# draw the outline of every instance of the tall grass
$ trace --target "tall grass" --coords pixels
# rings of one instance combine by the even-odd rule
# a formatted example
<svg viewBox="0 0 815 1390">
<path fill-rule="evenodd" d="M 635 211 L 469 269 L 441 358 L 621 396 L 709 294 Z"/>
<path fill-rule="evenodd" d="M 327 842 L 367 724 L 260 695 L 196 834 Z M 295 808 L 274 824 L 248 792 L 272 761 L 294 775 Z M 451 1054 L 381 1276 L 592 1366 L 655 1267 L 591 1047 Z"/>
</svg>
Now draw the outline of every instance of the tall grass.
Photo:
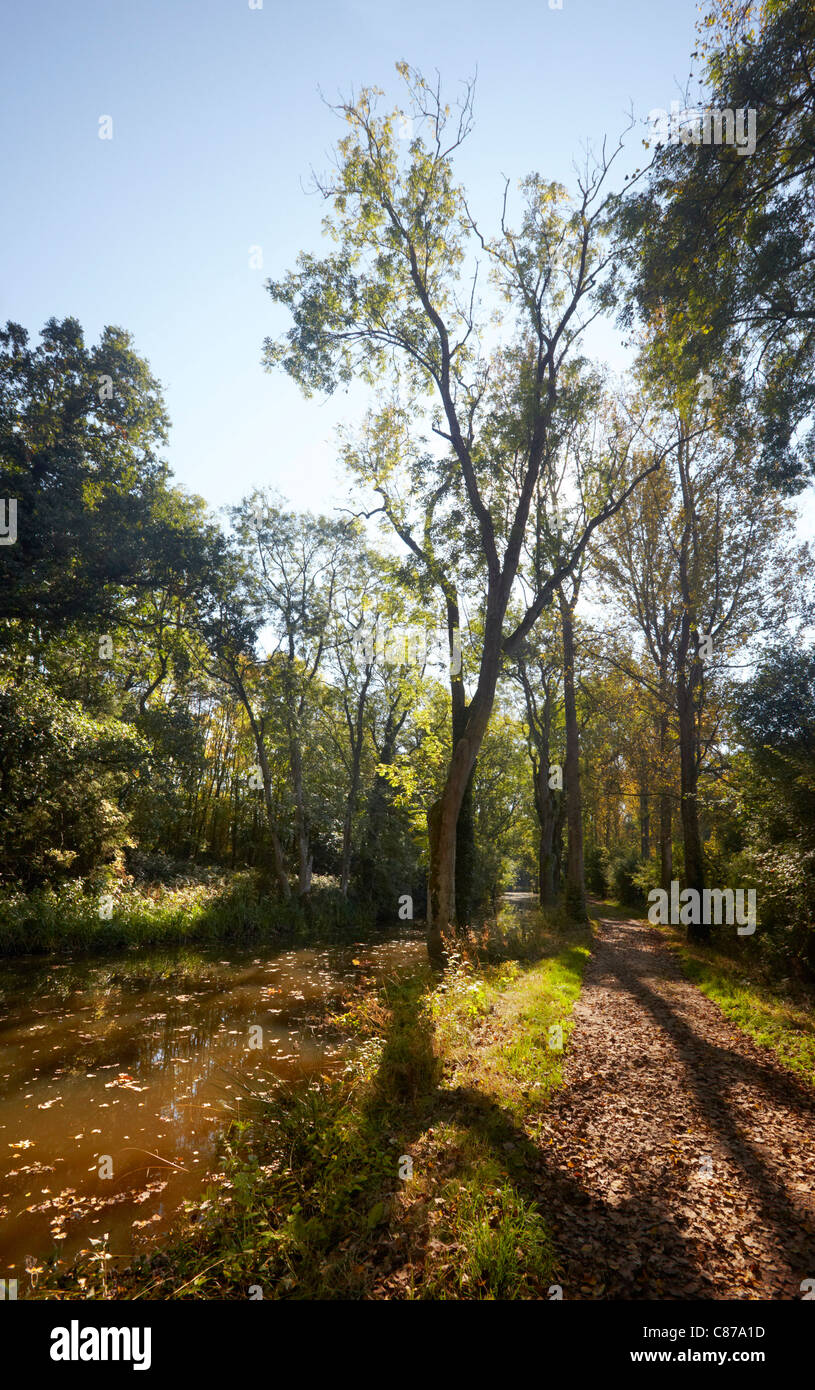
<svg viewBox="0 0 815 1390">
<path fill-rule="evenodd" d="M 296 899 L 286 900 L 263 891 L 253 874 L 242 873 L 224 881 L 183 885 L 115 883 L 92 889 L 81 882 L 70 882 L 57 889 L 42 889 L 29 894 L 7 892 L 0 897 L 0 954 L 9 955 L 55 951 L 105 951 L 126 948 L 231 939 L 245 940 L 268 935 L 296 935 L 311 932 L 357 928 L 365 924 L 359 909 L 334 890 L 318 890 L 306 906 Z"/>
</svg>

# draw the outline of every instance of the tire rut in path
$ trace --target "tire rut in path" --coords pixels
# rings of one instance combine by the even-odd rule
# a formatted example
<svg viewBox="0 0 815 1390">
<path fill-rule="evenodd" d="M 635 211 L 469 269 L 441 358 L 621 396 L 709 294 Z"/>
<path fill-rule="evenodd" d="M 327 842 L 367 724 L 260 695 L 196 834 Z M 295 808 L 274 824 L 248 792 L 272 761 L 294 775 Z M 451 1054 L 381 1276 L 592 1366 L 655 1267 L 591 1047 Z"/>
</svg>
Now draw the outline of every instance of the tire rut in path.
<svg viewBox="0 0 815 1390">
<path fill-rule="evenodd" d="M 545 1170 L 541 1194 L 560 1255 L 564 1298 L 801 1299 L 801 1280 L 815 1277 L 815 1094 L 729 1022 L 714 1003 L 686 979 L 656 930 L 641 922 L 601 918 L 574 1019 L 562 1086 L 555 1094 L 538 1136 Z"/>
</svg>

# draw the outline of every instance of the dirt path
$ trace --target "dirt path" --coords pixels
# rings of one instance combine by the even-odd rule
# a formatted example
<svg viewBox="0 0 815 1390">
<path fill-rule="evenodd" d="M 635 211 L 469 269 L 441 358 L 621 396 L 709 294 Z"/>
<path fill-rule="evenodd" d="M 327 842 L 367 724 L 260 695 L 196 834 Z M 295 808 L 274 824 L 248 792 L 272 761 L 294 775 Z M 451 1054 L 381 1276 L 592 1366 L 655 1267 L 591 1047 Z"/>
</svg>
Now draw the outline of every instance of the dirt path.
<svg viewBox="0 0 815 1390">
<path fill-rule="evenodd" d="M 715 1004 L 684 978 L 657 931 L 642 923 L 603 918 L 576 1009 L 562 1088 L 556 1093 L 539 1137 L 546 1169 L 542 1194 L 561 1255 L 563 1298 L 801 1299 L 801 1280 L 815 1277 L 815 1096 L 724 1018 Z"/>
</svg>

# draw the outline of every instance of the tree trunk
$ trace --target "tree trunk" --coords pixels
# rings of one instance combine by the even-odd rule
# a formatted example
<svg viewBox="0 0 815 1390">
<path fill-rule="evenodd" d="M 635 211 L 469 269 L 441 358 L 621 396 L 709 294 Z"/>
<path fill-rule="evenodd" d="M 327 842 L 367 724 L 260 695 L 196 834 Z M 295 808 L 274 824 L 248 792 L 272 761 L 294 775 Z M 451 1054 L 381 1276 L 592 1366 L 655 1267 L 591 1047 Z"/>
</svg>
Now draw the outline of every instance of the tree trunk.
<svg viewBox="0 0 815 1390">
<path fill-rule="evenodd" d="M 660 879 L 661 887 L 669 893 L 673 874 L 672 851 L 672 805 L 670 793 L 663 791 L 660 795 Z"/>
<path fill-rule="evenodd" d="M 553 854 L 554 860 L 553 869 L 555 902 L 559 901 L 563 861 L 563 834 L 566 816 L 566 797 L 561 791 L 558 795 L 555 817 L 555 822 L 553 840 Z"/>
<path fill-rule="evenodd" d="M 253 735 L 261 773 L 264 805 L 272 848 L 274 874 L 282 896 L 286 898 L 290 898 L 290 887 L 274 811 L 271 773 L 266 753 L 263 731 L 256 718 L 250 700 L 241 679 L 237 677 L 237 692 L 248 716 Z"/>
<path fill-rule="evenodd" d="M 230 868 L 234 871 L 237 860 L 237 827 L 239 796 L 239 783 L 237 773 L 236 759 L 233 757 L 232 774 L 232 791 L 230 821 Z"/>
<path fill-rule="evenodd" d="M 646 787 L 641 787 L 639 794 L 640 828 L 641 854 L 642 861 L 647 861 L 650 856 L 650 814 L 649 795 Z"/>
<path fill-rule="evenodd" d="M 475 763 L 467 782 L 457 822 L 456 836 L 455 883 L 455 917 L 457 933 L 464 936 L 471 924 L 473 911 L 476 905 L 475 880 L 476 855 L 475 846 L 475 825 L 473 791 Z"/>
<path fill-rule="evenodd" d="M 346 803 L 343 825 L 343 839 L 341 865 L 340 890 L 343 897 L 347 897 L 350 878 L 352 821 L 353 817 L 353 806 L 358 786 L 358 775 L 353 781 Z"/>
<path fill-rule="evenodd" d="M 456 830 L 454 911 L 457 934 L 464 935 L 470 924 L 475 901 L 475 871 L 476 865 L 473 787 L 475 768 L 474 763 L 467 781 L 458 816 Z M 451 716 L 452 746 L 455 747 L 466 731 L 468 714 L 462 668 L 463 661 L 460 626 L 460 614 L 457 599 L 451 592 L 446 597 L 446 611 L 450 668 Z"/>
<path fill-rule="evenodd" d="M 551 751 L 552 699 L 549 675 L 544 670 L 543 660 L 539 662 L 543 700 L 539 708 L 530 680 L 524 657 L 518 661 L 518 673 L 524 693 L 527 711 L 529 750 L 532 763 L 532 780 L 533 798 L 539 830 L 537 890 L 541 907 L 554 906 L 559 888 L 558 871 L 558 851 L 556 843 L 556 826 L 563 793 L 549 785 L 549 775 Z"/>
<path fill-rule="evenodd" d="M 347 896 L 350 877 L 353 817 L 358 798 L 364 735 L 364 713 L 372 666 L 368 665 L 366 676 L 358 695 L 354 719 L 352 720 L 346 703 L 346 712 L 351 750 L 351 776 L 345 811 L 343 829 L 343 842 L 341 868 L 341 894 Z"/>
<path fill-rule="evenodd" d="M 443 792 L 428 812 L 428 825 L 430 856 L 427 911 L 428 921 L 428 955 L 434 968 L 443 968 L 446 960 L 444 937 L 449 925 L 455 922 L 455 895 L 457 822 L 466 790 L 488 723 L 494 699 L 500 662 L 500 626 L 495 641 L 489 645 L 486 633 L 479 686 L 469 708 L 465 734 L 455 745 Z"/>
<path fill-rule="evenodd" d="M 704 867 L 699 825 L 697 785 L 698 781 L 695 730 L 695 717 L 692 682 L 682 674 L 678 684 L 678 713 L 681 783 L 681 818 L 683 834 L 685 865 L 685 887 L 696 890 L 701 895 L 704 888 Z M 710 939 L 709 924 L 701 923 L 697 925 L 691 924 L 688 929 L 689 938 L 705 941 Z"/>
<path fill-rule="evenodd" d="M 298 859 L 298 893 L 301 898 L 307 898 L 311 889 L 312 861 L 309 845 L 309 832 L 305 806 L 301 750 L 299 736 L 296 727 L 293 723 L 290 727 L 290 763 L 295 815 L 295 837 Z"/>
<path fill-rule="evenodd" d="M 556 875 L 557 859 L 555 843 L 557 794 L 549 787 L 548 760 L 539 764 L 535 781 L 535 798 L 538 815 L 540 831 L 538 863 L 539 867 L 539 900 L 542 907 L 554 906 L 557 896 L 557 882 Z"/>
<path fill-rule="evenodd" d="M 362 753 L 362 738 L 360 737 L 353 747 L 350 785 L 346 803 L 343 826 L 343 841 L 341 867 L 341 894 L 347 896 L 350 879 L 353 817 L 356 806 L 359 790 Z"/>
<path fill-rule="evenodd" d="M 661 787 L 659 801 L 660 884 L 663 890 L 669 893 L 673 874 L 672 849 L 672 824 L 673 812 L 671 792 L 667 783 L 668 775 L 668 716 L 667 711 L 660 716 L 659 731 L 660 768 Z M 663 680 L 661 687 L 663 699 L 667 699 Z"/>
<path fill-rule="evenodd" d="M 283 898 L 289 898 L 291 892 L 282 849 L 277 829 L 272 796 L 271 774 L 264 746 L 262 740 L 256 744 L 263 785 L 264 803 L 272 847 L 274 874 Z"/>
<path fill-rule="evenodd" d="M 567 829 L 568 835 L 565 904 L 569 915 L 580 922 L 586 919 L 586 910 L 579 747 L 579 731 L 576 708 L 574 673 L 575 660 L 572 612 L 561 588 L 559 592 L 564 662 L 564 708 L 566 740 L 565 784 Z"/>
<path fill-rule="evenodd" d="M 698 761 L 696 741 L 697 693 L 702 675 L 698 644 L 698 592 L 697 571 L 700 559 L 696 523 L 696 508 L 689 474 L 687 441 L 684 432 L 677 452 L 678 467 L 683 496 L 684 524 L 679 553 L 679 578 L 683 604 L 677 665 L 677 703 L 680 763 L 680 810 L 683 835 L 685 866 L 685 886 L 702 894 L 704 887 L 704 868 L 698 817 Z M 710 939 L 710 924 L 700 923 L 688 926 L 688 938 L 705 942 Z"/>
</svg>

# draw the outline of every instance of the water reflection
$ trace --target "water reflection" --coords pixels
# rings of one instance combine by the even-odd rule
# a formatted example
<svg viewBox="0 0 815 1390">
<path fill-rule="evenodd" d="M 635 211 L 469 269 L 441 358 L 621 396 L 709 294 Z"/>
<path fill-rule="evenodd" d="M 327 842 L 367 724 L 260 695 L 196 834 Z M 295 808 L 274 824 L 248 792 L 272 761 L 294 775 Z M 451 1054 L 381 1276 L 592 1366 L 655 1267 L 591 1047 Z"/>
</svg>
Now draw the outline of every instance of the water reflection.
<svg viewBox="0 0 815 1390">
<path fill-rule="evenodd" d="M 26 1256 L 40 1258 L 58 1248 L 65 1259 L 107 1231 L 111 1253 L 126 1256 L 169 1224 L 183 1199 L 201 1192 L 227 1112 L 244 1089 L 271 1076 L 286 1082 L 333 1070 L 347 1058 L 347 1042 L 326 1030 L 325 1016 L 362 977 L 377 981 L 412 969 L 424 959 L 424 947 L 415 933 L 388 940 L 278 952 L 220 947 L 52 963 L 30 959 L 5 964 L 0 971 L 0 1277 L 24 1277 Z"/>
</svg>

